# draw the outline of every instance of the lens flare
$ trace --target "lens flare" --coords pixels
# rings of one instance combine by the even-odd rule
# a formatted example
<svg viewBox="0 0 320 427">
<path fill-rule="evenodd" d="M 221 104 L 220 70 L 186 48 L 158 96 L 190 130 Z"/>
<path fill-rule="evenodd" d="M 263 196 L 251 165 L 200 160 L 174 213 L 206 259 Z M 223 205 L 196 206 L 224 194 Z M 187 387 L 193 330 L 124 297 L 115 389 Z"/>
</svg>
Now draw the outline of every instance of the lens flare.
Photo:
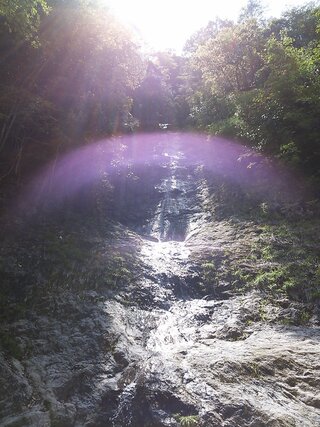
<svg viewBox="0 0 320 427">
<path fill-rule="evenodd" d="M 276 162 L 236 142 L 227 139 L 192 133 L 167 132 L 145 134 L 136 134 L 111 138 L 87 145 L 71 152 L 50 164 L 37 174 L 25 189 L 19 200 L 20 207 L 30 212 L 45 205 L 55 207 L 65 200 L 70 199 L 89 186 L 106 177 L 131 173 L 134 168 L 138 169 L 145 168 L 150 171 L 145 175 L 145 180 L 155 167 L 167 167 L 169 161 L 174 163 L 174 154 L 183 153 L 183 158 L 179 160 L 185 166 L 199 168 L 203 168 L 223 180 L 240 186 L 247 191 L 257 191 L 263 194 L 264 198 L 292 199 L 298 196 L 299 190 L 298 180 L 293 177 L 285 168 Z M 169 183 L 174 192 L 174 182 Z"/>
</svg>

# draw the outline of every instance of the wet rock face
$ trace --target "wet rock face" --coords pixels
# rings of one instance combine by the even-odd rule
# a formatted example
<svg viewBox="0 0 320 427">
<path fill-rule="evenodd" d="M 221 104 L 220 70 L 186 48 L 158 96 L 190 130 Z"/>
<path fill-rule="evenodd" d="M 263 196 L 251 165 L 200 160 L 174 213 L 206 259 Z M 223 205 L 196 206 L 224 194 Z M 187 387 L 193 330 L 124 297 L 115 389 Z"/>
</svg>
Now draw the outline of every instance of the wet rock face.
<svg viewBox="0 0 320 427">
<path fill-rule="evenodd" d="M 152 173 L 149 184 L 142 188 L 134 184 L 121 190 L 121 200 L 115 200 L 114 210 L 126 226 L 130 226 L 140 247 L 141 270 L 134 280 L 125 282 L 121 288 L 106 292 L 99 288 L 79 294 L 67 290 L 56 298 L 51 311 L 30 313 L 25 318 L 8 327 L 8 332 L 18 336 L 19 346 L 25 350 L 21 361 L 0 352 L 0 426 L 109 427 L 176 427 L 180 426 L 227 427 L 279 427 L 294 426 L 313 427 L 320 424 L 319 327 L 284 325 L 281 321 L 289 309 L 296 310 L 290 302 L 274 305 L 256 292 L 237 294 L 229 281 L 218 281 L 210 292 L 204 287 L 201 266 L 201 254 L 214 253 L 217 264 L 223 260 L 225 248 L 242 248 L 230 244 L 240 238 L 241 230 L 223 221 L 217 222 L 205 208 L 207 188 L 197 162 L 188 163 L 181 142 L 177 141 L 174 145 L 157 147 L 153 154 L 162 159 L 156 172 L 153 166 L 143 171 L 144 180 Z M 125 200 L 129 200 L 130 210 L 125 212 Z M 265 322 L 266 314 L 273 321 Z"/>
</svg>

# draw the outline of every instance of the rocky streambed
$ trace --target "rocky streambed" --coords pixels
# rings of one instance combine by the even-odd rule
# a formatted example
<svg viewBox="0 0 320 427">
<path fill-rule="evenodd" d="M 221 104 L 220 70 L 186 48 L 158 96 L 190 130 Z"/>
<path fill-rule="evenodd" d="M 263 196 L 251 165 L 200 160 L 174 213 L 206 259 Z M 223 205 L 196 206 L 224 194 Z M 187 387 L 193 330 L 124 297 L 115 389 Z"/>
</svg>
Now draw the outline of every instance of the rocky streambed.
<svg viewBox="0 0 320 427">
<path fill-rule="evenodd" d="M 130 189 L 115 188 L 123 200 L 115 200 L 122 225 L 115 225 L 114 239 L 106 249 L 100 239 L 91 241 L 92 250 L 97 256 L 104 252 L 97 262 L 105 262 L 115 250 L 121 254 L 121 248 L 135 247 L 138 267 L 127 257 L 121 264 L 124 278 L 117 278 L 116 286 L 107 289 L 93 284 L 79 293 L 70 288 L 42 299 L 42 309 L 36 306 L 14 321 L 3 326 L 6 335 L 15 335 L 19 352 L 12 354 L 3 346 L 1 359 L 0 426 L 110 427 L 247 426 L 283 427 L 288 426 L 314 427 L 320 424 L 320 331 L 314 305 L 306 322 L 297 322 L 309 306 L 302 302 L 293 302 L 284 295 L 276 299 L 269 298 L 259 289 L 237 287 L 237 281 L 227 271 L 229 258 L 240 259 L 259 238 L 259 228 L 248 222 L 242 223 L 218 218 L 207 206 L 212 192 L 200 158 L 190 161 L 182 139 L 175 138 L 158 146 L 152 155 L 161 160 L 158 174 L 154 174 L 154 165 L 148 165 L 153 193 L 147 187 L 136 193 Z M 138 200 L 137 208 L 125 216 L 126 196 L 133 207 L 132 197 Z M 136 270 L 132 277 L 126 273 L 129 268 Z M 95 245 L 103 247 L 97 254 Z"/>
</svg>

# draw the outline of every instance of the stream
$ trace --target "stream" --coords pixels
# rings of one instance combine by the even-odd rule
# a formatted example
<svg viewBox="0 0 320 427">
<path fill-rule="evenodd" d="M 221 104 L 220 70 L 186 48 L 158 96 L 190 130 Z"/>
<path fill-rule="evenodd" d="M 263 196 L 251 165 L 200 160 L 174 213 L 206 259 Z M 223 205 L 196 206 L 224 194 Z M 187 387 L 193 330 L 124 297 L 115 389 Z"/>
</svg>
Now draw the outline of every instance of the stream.
<svg viewBox="0 0 320 427">
<path fill-rule="evenodd" d="M 204 208 L 207 190 L 197 162 L 189 164 L 180 142 L 169 146 L 165 145 L 161 154 L 164 171 L 155 189 L 160 196 L 153 214 L 145 224 L 130 228 L 139 236 L 140 245 L 139 254 L 143 267 L 139 280 L 128 294 L 126 290 L 110 298 L 100 298 L 98 291 L 90 291 L 85 303 L 76 298 L 62 301 L 59 313 L 54 319 L 44 315 L 36 315 L 15 325 L 15 329 L 23 339 L 32 339 L 36 349 L 23 361 L 2 359 L 2 377 L 6 384 L 6 395 L 1 397 L 2 416 L 0 427 L 32 426 L 37 427 L 180 427 L 248 427 L 315 427 L 320 425 L 320 343 L 319 327 L 298 326 L 264 322 L 261 311 L 274 309 L 264 306 L 259 292 L 231 293 L 227 284 L 222 284 L 222 292 L 207 294 L 202 285 L 201 271 L 198 260 L 199 253 L 207 251 L 208 242 L 201 237 L 210 234 L 210 249 L 219 254 L 228 244 L 228 239 L 236 241 L 237 231 L 229 224 L 217 221 Z"/>
</svg>

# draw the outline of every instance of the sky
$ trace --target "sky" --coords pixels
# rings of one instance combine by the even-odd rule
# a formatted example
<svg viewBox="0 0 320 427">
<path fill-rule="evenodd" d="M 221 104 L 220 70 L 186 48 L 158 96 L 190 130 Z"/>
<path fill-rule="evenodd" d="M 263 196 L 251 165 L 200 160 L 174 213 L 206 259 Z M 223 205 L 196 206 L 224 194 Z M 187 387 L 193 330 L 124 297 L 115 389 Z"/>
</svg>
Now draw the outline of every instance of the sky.
<svg viewBox="0 0 320 427">
<path fill-rule="evenodd" d="M 135 33 L 144 41 L 146 49 L 155 50 L 164 50 L 171 49 L 180 54 L 187 39 L 199 29 L 218 16 L 222 18 L 237 19 L 240 9 L 247 4 L 247 0 L 105 0 L 115 15 L 132 28 Z M 278 17 L 284 9 L 305 4 L 307 0 L 266 0 L 262 3 L 266 6 L 266 16 Z"/>
</svg>

